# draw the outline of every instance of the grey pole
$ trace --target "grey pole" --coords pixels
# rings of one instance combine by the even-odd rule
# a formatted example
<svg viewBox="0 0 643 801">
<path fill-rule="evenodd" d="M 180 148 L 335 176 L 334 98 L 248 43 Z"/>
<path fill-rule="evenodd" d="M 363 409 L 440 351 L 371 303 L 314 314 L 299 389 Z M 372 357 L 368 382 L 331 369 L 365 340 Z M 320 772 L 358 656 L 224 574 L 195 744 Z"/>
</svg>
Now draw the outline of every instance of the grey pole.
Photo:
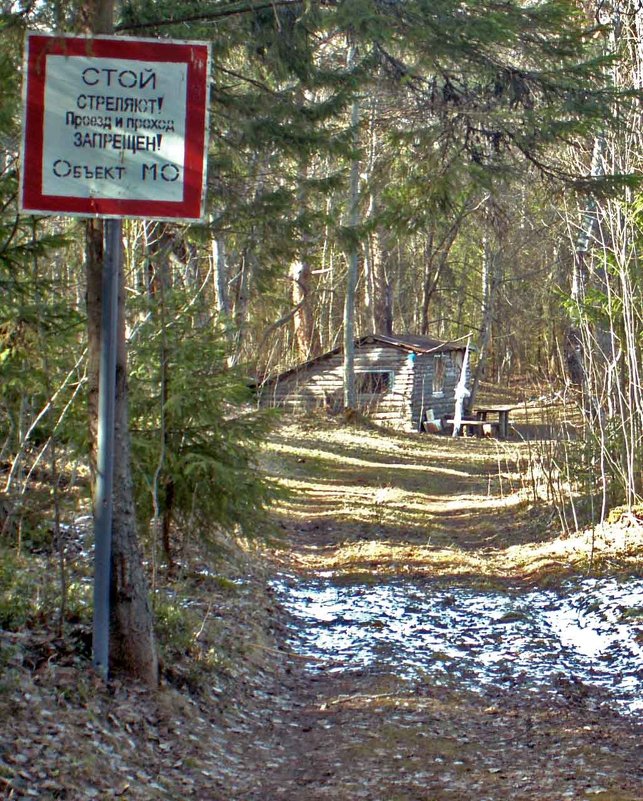
<svg viewBox="0 0 643 801">
<path fill-rule="evenodd" d="M 104 249 L 102 283 L 101 348 L 100 358 L 96 492 L 95 503 L 95 555 L 93 643 L 93 665 L 105 681 L 108 677 L 109 649 L 111 562 L 115 420 L 117 329 L 119 277 L 121 267 L 122 223 L 120 219 L 104 220 Z"/>
</svg>

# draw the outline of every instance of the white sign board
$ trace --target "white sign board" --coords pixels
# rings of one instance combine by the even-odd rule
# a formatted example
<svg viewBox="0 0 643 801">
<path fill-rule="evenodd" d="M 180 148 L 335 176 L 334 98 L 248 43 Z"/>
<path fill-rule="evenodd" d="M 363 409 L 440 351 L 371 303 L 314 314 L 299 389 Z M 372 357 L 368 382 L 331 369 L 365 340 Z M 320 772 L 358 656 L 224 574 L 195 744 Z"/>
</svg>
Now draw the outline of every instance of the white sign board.
<svg viewBox="0 0 643 801">
<path fill-rule="evenodd" d="M 190 220 L 202 218 L 205 187 L 209 73 L 209 49 L 206 44 L 111 37 L 70 37 L 30 35 L 27 41 L 26 61 L 25 116 L 21 197 L 22 209 L 26 212 Z"/>
</svg>

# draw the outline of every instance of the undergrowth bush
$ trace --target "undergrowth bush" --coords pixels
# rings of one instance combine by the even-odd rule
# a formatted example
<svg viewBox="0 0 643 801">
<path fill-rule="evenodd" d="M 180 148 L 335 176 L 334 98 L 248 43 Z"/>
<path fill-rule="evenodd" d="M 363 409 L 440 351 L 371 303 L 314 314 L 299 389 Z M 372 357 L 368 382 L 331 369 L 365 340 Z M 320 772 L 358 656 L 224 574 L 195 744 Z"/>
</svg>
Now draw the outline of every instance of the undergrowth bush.
<svg viewBox="0 0 643 801">
<path fill-rule="evenodd" d="M 174 660 L 180 657 L 191 654 L 200 622 L 195 612 L 185 607 L 178 598 L 170 600 L 157 598 L 155 606 L 155 630 L 158 640 L 159 649 L 162 657 L 165 662 Z"/>
<path fill-rule="evenodd" d="M 260 444 L 270 429 L 274 414 L 253 408 L 251 392 L 242 374 L 227 365 L 226 344 L 221 334 L 199 319 L 198 309 L 189 306 L 188 298 L 180 292 L 172 292 L 165 298 L 167 322 L 161 336 L 158 317 L 149 313 L 141 326 L 131 361 L 131 393 L 134 478 L 141 524 L 147 528 L 155 514 L 162 519 L 164 551 L 169 559 L 170 528 L 175 541 L 186 533 L 209 542 L 216 538 L 217 531 L 242 527 L 244 536 L 251 536 L 260 526 L 265 506 L 273 496 L 274 489 L 258 468 L 256 457 Z"/>
<path fill-rule="evenodd" d="M 38 604 L 39 589 L 37 580 L 32 571 L 28 570 L 25 559 L 19 557 L 13 552 L 5 548 L 0 548 L 0 628 L 13 631 L 21 629 L 33 618 L 37 610 Z"/>
</svg>

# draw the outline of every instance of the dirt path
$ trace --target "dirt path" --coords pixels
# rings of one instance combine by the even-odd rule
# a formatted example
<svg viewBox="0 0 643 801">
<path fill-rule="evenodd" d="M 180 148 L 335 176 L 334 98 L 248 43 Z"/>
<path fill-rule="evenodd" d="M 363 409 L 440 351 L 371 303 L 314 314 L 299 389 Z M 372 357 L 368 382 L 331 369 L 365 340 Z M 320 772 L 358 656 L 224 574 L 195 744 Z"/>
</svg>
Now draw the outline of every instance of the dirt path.
<svg viewBox="0 0 643 801">
<path fill-rule="evenodd" d="M 269 549 L 236 543 L 225 559 L 194 561 L 183 580 L 160 587 L 157 611 L 167 655 L 161 687 L 152 690 L 115 677 L 105 686 L 89 668 L 88 628 L 81 625 L 65 639 L 48 627 L 0 632 L 0 798 L 84 801 L 120 798 L 132 801 L 461 801 L 593 801 L 642 801 L 641 728 L 633 714 L 620 714 L 615 684 L 641 688 L 642 596 L 640 577 L 631 596 L 617 594 L 642 575 L 643 524 L 634 514 L 592 535 L 558 536 L 550 507 L 533 499 L 534 485 L 514 466 L 526 457 L 524 445 L 415 436 L 317 422 L 280 428 L 261 458 L 285 492 L 273 514 L 278 535 Z M 596 572 L 610 577 L 611 646 L 594 660 L 576 661 L 573 649 L 550 661 L 549 617 L 570 599 L 591 617 L 596 602 L 592 586 L 573 577 L 586 573 L 591 560 Z M 561 582 L 569 580 L 576 588 L 571 595 Z"/>
<path fill-rule="evenodd" d="M 600 798 L 612 801 L 634 801 L 641 798 L 640 741 L 634 728 L 604 708 L 600 711 L 574 686 L 562 687 L 560 697 L 522 697 L 514 692 L 480 695 L 424 685 L 407 686 L 392 676 L 366 672 L 361 675 L 297 677 L 285 685 L 272 722 L 259 739 L 253 776 L 242 797 L 250 801 L 278 798 L 389 801 L 464 801 L 468 799 L 536 799 L 540 800 Z"/>
<path fill-rule="evenodd" d="M 562 674 L 549 688 L 532 687 L 525 678 L 509 678 L 503 687 L 467 688 L 458 681 L 435 683 L 430 676 L 403 678 L 401 672 L 376 662 L 360 669 L 330 671 L 323 663 L 309 667 L 294 653 L 262 694 L 272 714 L 247 743 L 246 772 L 236 790 L 239 801 L 293 800 L 468 801 L 594 799 L 638 801 L 643 797 L 641 766 L 641 729 L 633 716 L 621 716 L 601 692 Z M 282 433 L 270 458 L 292 493 L 277 514 L 288 545 L 275 554 L 280 568 L 301 580 L 331 570 L 336 581 L 391 581 L 409 573 L 466 586 L 550 583 L 574 572 L 587 557 L 587 540 L 559 540 L 545 526 L 549 511 L 526 501 L 525 485 L 511 467 L 509 451 L 497 451 L 488 443 L 464 443 L 329 430 L 320 432 L 300 430 Z M 633 550 L 631 531 L 622 546 L 613 532 L 599 543 L 597 554 L 626 562 Z M 280 648 L 292 649 L 292 641 L 284 618 Z"/>
</svg>

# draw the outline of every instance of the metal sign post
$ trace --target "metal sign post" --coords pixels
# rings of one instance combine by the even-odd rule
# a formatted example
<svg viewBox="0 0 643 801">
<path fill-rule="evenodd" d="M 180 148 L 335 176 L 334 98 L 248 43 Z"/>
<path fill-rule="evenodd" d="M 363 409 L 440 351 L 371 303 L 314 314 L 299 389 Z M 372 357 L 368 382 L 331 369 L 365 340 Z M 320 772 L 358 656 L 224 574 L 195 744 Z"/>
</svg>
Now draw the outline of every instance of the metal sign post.
<svg viewBox="0 0 643 801">
<path fill-rule="evenodd" d="M 111 575 L 111 550 L 113 506 L 116 376 L 119 277 L 121 268 L 122 240 L 122 223 L 120 219 L 111 219 L 104 222 L 104 256 L 102 280 L 102 300 L 97 457 L 97 469 L 95 503 L 95 563 L 93 641 L 93 664 L 99 674 L 107 680 L 109 664 L 110 597 Z"/>
</svg>

